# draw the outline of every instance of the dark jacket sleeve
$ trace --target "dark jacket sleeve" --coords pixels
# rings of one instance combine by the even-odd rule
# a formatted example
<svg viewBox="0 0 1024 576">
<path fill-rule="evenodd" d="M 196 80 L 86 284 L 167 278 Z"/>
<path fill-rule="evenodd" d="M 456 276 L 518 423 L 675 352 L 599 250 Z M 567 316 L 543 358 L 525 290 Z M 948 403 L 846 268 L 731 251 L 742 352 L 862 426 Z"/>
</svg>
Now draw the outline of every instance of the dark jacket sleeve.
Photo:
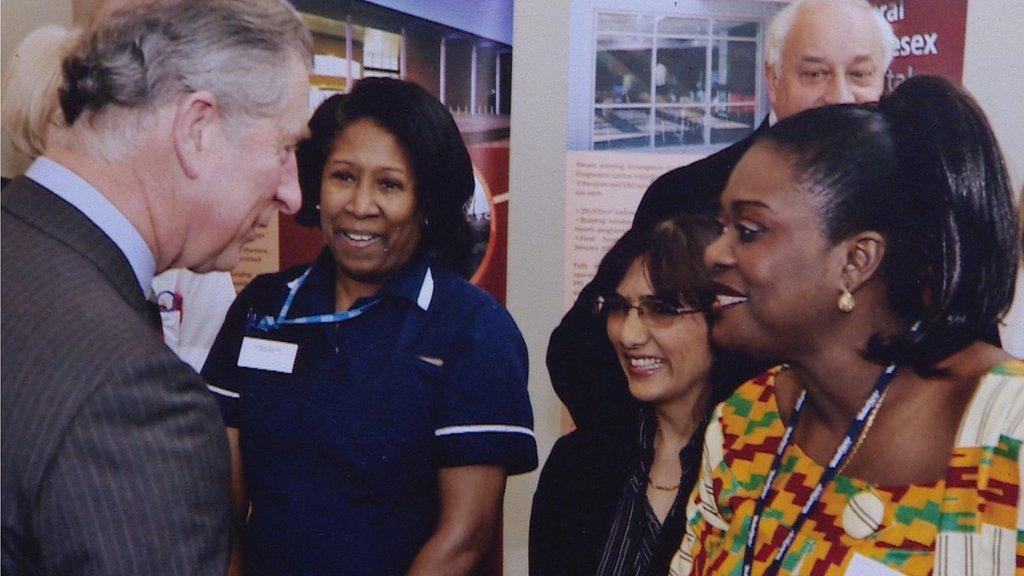
<svg viewBox="0 0 1024 576">
<path fill-rule="evenodd" d="M 634 218 L 633 227 L 650 225 L 681 212 L 695 213 L 711 216 L 717 215 L 721 195 L 734 168 L 748 149 L 768 127 L 767 116 L 751 135 L 703 159 L 667 172 L 654 181 L 645 193 Z"/>
<path fill-rule="evenodd" d="M 203 384 L 189 367 L 168 355 L 144 357 L 111 369 L 106 383 L 94 390 L 71 423 L 40 487 L 34 515 L 41 574 L 133 574 L 222 575 L 226 569 L 228 545 L 229 483 L 227 439 L 218 412 Z"/>
<path fill-rule="evenodd" d="M 635 429 L 639 403 L 629 394 L 627 382 L 613 348 L 607 337 L 604 323 L 592 313 L 593 298 L 597 295 L 592 281 L 582 291 L 576 302 L 550 337 L 546 360 L 553 387 L 580 430 L 596 431 L 614 435 L 628 434 Z"/>
<path fill-rule="evenodd" d="M 566 544 L 561 521 L 565 519 L 562 499 L 565 495 L 563 483 L 568 470 L 565 461 L 565 444 L 568 437 L 561 437 L 555 444 L 541 472 L 534 494 L 530 518 L 528 547 L 529 555 L 529 572 L 531 576 L 560 575 L 564 572 L 563 548 Z"/>
<path fill-rule="evenodd" d="M 639 459 L 639 454 L 631 441 L 635 434 L 613 436 L 576 430 L 557 441 L 542 470 L 534 497 L 530 522 L 529 545 L 529 575 L 534 576 L 592 576 L 596 572 L 610 532 L 616 509 L 628 476 Z"/>
<path fill-rule="evenodd" d="M 664 174 L 654 181 L 645 193 L 634 217 L 633 227 L 648 227 L 679 213 L 713 214 L 717 212 L 719 199 L 729 173 L 721 175 L 718 170 L 707 170 L 707 161 L 714 158 L 713 156 L 696 163 L 675 169 Z"/>
</svg>

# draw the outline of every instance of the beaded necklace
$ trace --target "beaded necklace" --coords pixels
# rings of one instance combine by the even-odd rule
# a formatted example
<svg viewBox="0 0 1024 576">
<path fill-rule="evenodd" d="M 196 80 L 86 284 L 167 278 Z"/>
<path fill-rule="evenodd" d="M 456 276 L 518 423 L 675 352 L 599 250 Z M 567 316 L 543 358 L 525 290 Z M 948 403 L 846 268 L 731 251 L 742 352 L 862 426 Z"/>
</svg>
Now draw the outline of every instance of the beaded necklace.
<svg viewBox="0 0 1024 576">
<path fill-rule="evenodd" d="M 846 433 L 844 440 L 840 443 L 817 485 L 812 492 L 766 571 L 764 576 L 775 576 L 780 569 L 783 560 L 793 543 L 798 532 L 817 504 L 825 488 L 834 478 L 854 449 L 858 447 L 866 430 L 866 421 L 870 418 L 873 423 L 873 416 L 897 370 L 897 366 L 891 363 L 880 375 L 872 391 Z M 777 450 L 770 470 L 755 507 L 746 538 L 742 576 L 750 576 L 754 559 L 754 550 L 761 518 L 767 504 L 769 494 L 782 462 L 782 457 L 791 442 L 794 429 L 806 397 L 805 389 L 797 401 Z"/>
</svg>

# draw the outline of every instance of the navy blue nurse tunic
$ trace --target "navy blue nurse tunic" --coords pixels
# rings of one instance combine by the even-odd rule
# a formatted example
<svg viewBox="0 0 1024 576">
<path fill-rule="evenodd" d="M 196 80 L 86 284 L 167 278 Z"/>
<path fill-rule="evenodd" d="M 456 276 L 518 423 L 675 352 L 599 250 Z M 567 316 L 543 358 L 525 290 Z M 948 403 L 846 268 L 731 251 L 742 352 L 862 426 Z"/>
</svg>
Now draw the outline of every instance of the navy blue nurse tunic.
<svg viewBox="0 0 1024 576">
<path fill-rule="evenodd" d="M 235 299 L 202 371 L 219 404 L 227 426 L 238 428 L 250 508 L 244 534 L 247 575 L 402 575 L 436 527 L 438 518 L 437 473 L 440 468 L 477 464 L 502 465 L 510 475 L 530 471 L 538 464 L 527 387 L 527 352 L 521 334 L 506 310 L 486 293 L 424 258 L 412 261 L 382 288 L 380 301 L 356 317 L 341 322 L 274 326 L 258 325 L 261 317 L 276 317 L 304 267 L 258 277 Z M 325 249 L 297 291 L 287 319 L 334 313 L 334 261 Z M 267 370 L 237 366 L 243 338 L 297 344 L 292 373 L 279 366 Z"/>
</svg>

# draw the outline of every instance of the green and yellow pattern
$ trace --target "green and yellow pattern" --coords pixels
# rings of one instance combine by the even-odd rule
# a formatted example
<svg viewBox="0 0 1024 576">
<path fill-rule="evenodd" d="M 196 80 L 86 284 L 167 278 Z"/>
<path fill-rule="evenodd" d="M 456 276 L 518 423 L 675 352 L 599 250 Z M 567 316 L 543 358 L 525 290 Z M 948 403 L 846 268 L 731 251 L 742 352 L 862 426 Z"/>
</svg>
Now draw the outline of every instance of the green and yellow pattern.
<svg viewBox="0 0 1024 576">
<path fill-rule="evenodd" d="M 1021 483 L 1022 471 L 1021 444 L 1024 439 L 1024 361 L 1012 361 L 999 366 L 984 377 L 963 417 L 946 477 L 932 484 L 895 487 L 875 486 L 851 477 L 837 476 L 802 529 L 783 564 L 783 575 L 829 576 L 861 573 L 953 576 L 958 575 L 996 576 L 1024 574 L 1024 528 Z M 701 477 L 688 505 L 688 530 L 672 566 L 672 575 L 740 575 L 745 540 L 753 509 L 785 429 L 775 403 L 774 384 L 779 367 L 742 385 L 731 398 L 718 407 L 707 434 Z M 787 450 L 762 520 L 755 555 L 754 574 L 761 574 L 825 470 L 793 444 Z"/>
</svg>

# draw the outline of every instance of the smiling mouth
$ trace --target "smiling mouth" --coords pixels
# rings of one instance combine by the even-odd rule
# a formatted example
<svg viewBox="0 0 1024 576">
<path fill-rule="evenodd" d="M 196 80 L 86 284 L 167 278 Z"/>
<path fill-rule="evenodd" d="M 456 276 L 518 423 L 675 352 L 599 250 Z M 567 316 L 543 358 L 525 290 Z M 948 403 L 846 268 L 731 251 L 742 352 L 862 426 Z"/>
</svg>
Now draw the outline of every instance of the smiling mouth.
<svg viewBox="0 0 1024 576">
<path fill-rule="evenodd" d="M 372 244 L 382 237 L 378 234 L 341 230 L 340 233 L 342 237 L 348 241 L 348 243 L 359 247 L 366 247 Z"/>
<path fill-rule="evenodd" d="M 718 308 L 723 308 L 744 303 L 748 300 L 747 297 L 730 295 L 718 294 L 716 298 L 714 306 Z"/>
<path fill-rule="evenodd" d="M 728 286 L 715 282 L 714 289 L 716 293 L 716 299 L 712 306 L 712 310 L 716 312 L 731 307 L 748 302 L 748 297 L 740 292 Z"/>
<path fill-rule="evenodd" d="M 638 357 L 627 356 L 628 372 L 634 376 L 648 376 L 661 368 L 666 364 L 665 360 L 661 358 L 644 356 Z"/>
</svg>

